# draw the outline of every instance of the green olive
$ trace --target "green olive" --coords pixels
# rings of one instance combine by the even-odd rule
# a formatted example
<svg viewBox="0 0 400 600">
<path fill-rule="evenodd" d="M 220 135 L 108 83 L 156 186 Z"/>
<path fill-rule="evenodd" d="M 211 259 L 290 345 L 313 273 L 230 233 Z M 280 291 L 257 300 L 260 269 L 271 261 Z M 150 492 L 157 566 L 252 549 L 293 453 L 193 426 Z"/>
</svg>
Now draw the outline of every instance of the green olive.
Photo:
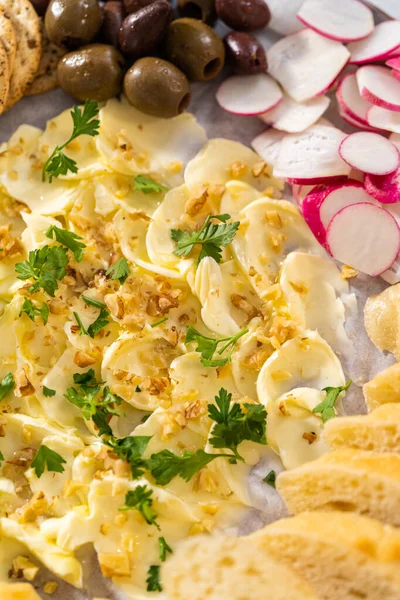
<svg viewBox="0 0 400 600">
<path fill-rule="evenodd" d="M 59 63 L 57 72 L 58 82 L 65 92 L 82 101 L 88 100 L 105 101 L 120 93 L 122 85 L 124 61 L 120 53 L 113 46 L 102 44 L 92 44 L 66 54 Z"/>
<path fill-rule="evenodd" d="M 190 100 L 190 90 L 187 78 L 179 69 L 172 64 L 164 60 L 147 56 L 135 62 L 125 75 L 124 86 L 125 95 L 130 103 L 140 111 L 153 116 L 167 118 L 176 116 L 186 109 Z"/>
<path fill-rule="evenodd" d="M 58 45 L 64 45 L 71 49 L 77 48 L 92 41 L 100 29 L 102 22 L 102 11 L 97 0 L 51 0 L 46 12 L 45 19 L 45 26 L 47 34 L 50 40 Z"/>
<path fill-rule="evenodd" d="M 223 67 L 225 58 L 225 51 L 223 43 L 211 27 L 198 20 L 190 18 L 184 18 L 173 21 L 169 26 L 162 47 L 163 55 L 169 60 L 176 65 L 192 80 L 203 81 L 207 81 L 216 77 L 221 71 Z"/>
</svg>

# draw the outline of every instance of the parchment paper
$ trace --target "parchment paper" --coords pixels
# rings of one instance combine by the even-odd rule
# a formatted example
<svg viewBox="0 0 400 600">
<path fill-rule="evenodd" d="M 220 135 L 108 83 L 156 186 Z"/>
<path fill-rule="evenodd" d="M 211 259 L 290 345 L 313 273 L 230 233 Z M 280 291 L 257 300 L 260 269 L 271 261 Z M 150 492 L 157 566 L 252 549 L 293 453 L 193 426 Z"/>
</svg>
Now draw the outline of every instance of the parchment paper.
<svg viewBox="0 0 400 600">
<path fill-rule="evenodd" d="M 349 318 L 345 327 L 354 344 L 352 355 L 340 357 L 347 377 L 352 379 L 356 385 L 352 385 L 346 399 L 344 409 L 347 415 L 361 413 L 366 411 L 360 386 L 382 370 L 394 362 L 393 356 L 380 353 L 367 338 L 363 323 L 363 308 L 366 300 L 369 295 L 378 293 L 387 286 L 381 279 L 360 275 L 351 281 L 351 289 L 357 295 L 358 315 Z M 209 137 L 225 137 L 250 145 L 251 140 L 265 129 L 265 125 L 256 118 L 240 117 L 228 114 L 219 107 L 215 100 L 215 92 L 223 76 L 208 84 L 192 84 L 192 100 L 189 108 L 196 116 L 206 130 Z M 285 515 L 285 509 L 276 492 L 271 487 L 266 497 L 264 485 L 260 485 L 260 480 L 271 469 L 278 471 L 282 468 L 278 457 L 271 453 L 271 457 L 255 467 L 252 471 L 249 482 L 254 508 L 249 510 L 247 518 L 227 533 L 234 534 L 244 534 L 261 527 L 265 524 Z M 7 140 L 20 124 L 27 123 L 44 128 L 46 121 L 72 105 L 74 101 L 60 90 L 56 90 L 47 94 L 23 99 L 11 110 L 0 117 L 0 143 Z M 82 548 L 79 554 L 84 564 L 86 592 L 79 592 L 69 585 L 59 581 L 58 591 L 50 596 L 40 591 L 44 582 L 55 579 L 51 573 L 42 568 L 34 584 L 42 598 L 48 600 L 87 600 L 96 597 L 123 600 L 126 596 L 114 589 L 110 582 L 102 579 L 92 548 Z M 400 19 L 400 0 L 372 0 L 372 4 L 386 11 L 390 16 Z M 338 114 L 334 97 L 330 108 L 324 116 L 344 131 L 352 131 L 352 128 L 342 121 Z M 279 37 L 273 31 L 266 31 L 257 35 L 267 50 Z M 228 31 L 223 24 L 217 24 L 217 31 L 222 36 Z M 377 21 L 383 17 L 377 12 Z"/>
</svg>

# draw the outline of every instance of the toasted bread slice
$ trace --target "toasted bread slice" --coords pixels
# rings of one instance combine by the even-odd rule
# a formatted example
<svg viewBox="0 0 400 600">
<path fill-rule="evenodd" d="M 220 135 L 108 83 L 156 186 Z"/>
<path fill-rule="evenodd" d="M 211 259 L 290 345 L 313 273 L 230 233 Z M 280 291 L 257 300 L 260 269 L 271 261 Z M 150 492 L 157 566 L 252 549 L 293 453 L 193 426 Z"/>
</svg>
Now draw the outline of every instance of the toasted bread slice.
<svg viewBox="0 0 400 600">
<path fill-rule="evenodd" d="M 344 448 L 349 448 L 380 452 L 387 452 L 400 453 L 400 404 L 394 403 L 389 404 L 384 404 L 376 409 L 371 413 L 367 415 L 361 415 L 341 417 L 329 420 L 326 424 L 324 429 L 323 436 L 327 444 L 332 450 Z"/>
<path fill-rule="evenodd" d="M 0 596 L 1 600 L 40 600 L 39 596 L 31 585 L 27 583 L 14 583 L 12 584 L 0 583 Z"/>
<path fill-rule="evenodd" d="M 6 51 L 9 65 L 10 77 L 13 71 L 15 62 L 17 46 L 17 41 L 13 25 L 12 26 L 11 20 L 6 14 L 4 10 L 0 7 L 0 42 L 4 47 Z"/>
<path fill-rule="evenodd" d="M 258 547 L 247 538 L 217 537 L 198 537 L 190 540 L 181 546 L 164 565 L 162 571 L 162 585 L 170 600 L 264 600 L 317 600 L 318 596 L 299 574 L 284 564 L 272 558 L 266 549 Z"/>
<path fill-rule="evenodd" d="M 363 390 L 367 405 L 369 410 L 373 410 L 382 404 L 400 402 L 400 363 L 396 363 L 378 374 L 370 381 L 363 386 Z"/>
<path fill-rule="evenodd" d="M 326 600 L 400 600 L 400 531 L 395 528 L 356 514 L 334 511 L 328 515 L 324 512 L 316 512 L 304 513 L 293 518 L 280 520 L 249 536 L 254 545 L 271 554 L 277 559 L 285 562 L 301 574 L 313 587 L 321 599 Z"/>
<path fill-rule="evenodd" d="M 33 81 L 25 91 L 25 96 L 28 96 L 40 94 L 50 91 L 58 87 L 57 74 L 57 67 L 60 60 L 66 54 L 67 49 L 54 44 L 49 40 L 42 21 L 41 25 L 42 29 L 42 53 L 39 66 Z"/>
<path fill-rule="evenodd" d="M 8 61 L 7 53 L 3 45 L 0 42 L 0 115 L 4 112 L 9 94 L 10 82 L 9 62 Z"/>
<path fill-rule="evenodd" d="M 396 526 L 400 526 L 400 455 L 392 453 L 376 453 L 350 449 L 341 449 L 328 453 L 314 461 L 292 470 L 281 473 L 277 479 L 277 488 L 292 515 L 309 510 L 343 510 L 357 512 Z"/>
</svg>

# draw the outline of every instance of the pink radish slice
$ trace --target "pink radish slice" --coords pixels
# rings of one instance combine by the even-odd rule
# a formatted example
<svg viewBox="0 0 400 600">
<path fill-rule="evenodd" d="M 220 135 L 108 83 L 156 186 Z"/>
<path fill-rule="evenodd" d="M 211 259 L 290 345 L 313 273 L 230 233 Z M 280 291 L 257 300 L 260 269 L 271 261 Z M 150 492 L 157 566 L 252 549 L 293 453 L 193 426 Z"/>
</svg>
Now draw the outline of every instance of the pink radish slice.
<svg viewBox="0 0 400 600">
<path fill-rule="evenodd" d="M 378 134 L 369 132 L 357 132 L 346 137 L 339 146 L 339 153 L 342 159 L 353 168 L 357 169 L 363 172 L 376 175 L 385 175 L 389 173 L 393 173 L 400 165 L 400 154 L 396 147 L 386 138 Z"/>
<path fill-rule="evenodd" d="M 387 59 L 400 45 L 400 21 L 386 21 L 377 25 L 371 35 L 363 40 L 349 44 L 348 49 L 351 54 L 350 64 L 362 64 Z"/>
<path fill-rule="evenodd" d="M 367 101 L 373 104 L 389 110 L 400 111 L 400 82 L 393 78 L 390 70 L 385 67 L 375 66 L 364 66 L 357 71 L 356 76 L 359 89 L 361 96 Z"/>
<path fill-rule="evenodd" d="M 363 124 L 368 126 L 367 115 L 368 110 L 371 106 L 371 104 L 362 98 L 360 94 L 355 73 L 352 73 L 345 76 L 339 85 L 336 95 L 339 104 L 342 110 L 355 120 L 359 121 Z"/>
<path fill-rule="evenodd" d="M 282 39 L 272 46 L 267 53 L 269 72 L 283 87 L 292 98 L 298 102 L 303 102 L 323 94 L 330 87 L 349 60 L 349 52 L 342 44 L 322 37 L 310 29 L 306 29 Z"/>
<path fill-rule="evenodd" d="M 340 111 L 340 115 L 342 119 L 350 125 L 354 127 L 363 131 L 365 131 L 377 133 L 383 133 L 382 129 L 375 128 L 371 126 L 362 124 L 362 123 L 354 119 L 347 114 L 342 111 Z"/>
<path fill-rule="evenodd" d="M 258 115 L 274 108 L 282 99 L 282 93 L 276 82 L 270 77 L 263 73 L 252 75 L 241 75 L 229 77 L 222 83 L 217 91 L 216 96 L 217 101 L 222 108 L 228 112 L 235 114 L 249 116 Z"/>
<path fill-rule="evenodd" d="M 348 176 L 341 176 L 324 177 L 304 178 L 287 178 L 287 182 L 292 185 L 297 185 L 314 187 L 317 185 L 327 185 L 340 184 L 346 181 L 348 178 Z"/>
<path fill-rule="evenodd" d="M 400 57 L 395 57 L 397 58 L 392 58 L 387 61 L 386 64 L 389 68 L 390 67 L 395 70 L 400 71 Z"/>
<path fill-rule="evenodd" d="M 386 204 L 394 204 L 400 201 L 400 169 L 399 169 L 393 173 L 381 176 L 371 175 L 366 174 L 365 183 L 365 188 L 367 192 L 379 202 Z"/>
<path fill-rule="evenodd" d="M 264 122 L 271 125 L 276 129 L 290 133 L 296 133 L 304 131 L 318 121 L 318 120 L 327 109 L 330 103 L 329 97 L 321 96 L 303 103 L 299 103 L 292 99 L 286 94 L 284 94 L 282 102 L 279 103 L 277 107 L 259 116 Z"/>
<path fill-rule="evenodd" d="M 400 152 L 400 133 L 392 133 L 389 137 L 389 139 L 399 150 Z"/>
<path fill-rule="evenodd" d="M 339 211 L 330 222 L 327 233 L 327 240 L 328 248 L 332 256 L 337 260 L 371 276 L 377 276 L 389 269 L 394 262 L 400 250 L 400 232 L 397 222 L 389 212 L 377 206 L 367 203 L 360 203 L 348 206 Z"/>
<path fill-rule="evenodd" d="M 292 190 L 293 196 L 297 204 L 301 207 L 302 204 L 304 200 L 307 196 L 311 190 L 313 190 L 315 186 L 311 185 L 311 186 L 295 184 L 292 185 Z"/>
<path fill-rule="evenodd" d="M 304 0 L 268 0 L 268 5 L 271 15 L 271 19 L 268 25 L 268 28 L 284 36 L 293 34 L 305 28 L 304 26 L 297 18 L 297 13 L 301 6 Z"/>
<path fill-rule="evenodd" d="M 266 162 L 274 167 L 276 165 L 278 158 L 282 141 L 285 136 L 285 133 L 272 129 L 268 129 L 252 140 L 251 144 L 253 148 L 261 157 Z"/>
<path fill-rule="evenodd" d="M 337 41 L 348 42 L 360 40 L 370 35 L 374 29 L 374 20 L 373 15 L 370 9 L 360 2 L 356 0 L 306 0 L 298 12 L 297 17 L 304 24 L 323 36 Z"/>
<path fill-rule="evenodd" d="M 322 125 L 315 125 L 304 132 L 299 134 L 289 134 L 283 138 L 274 173 L 276 177 L 294 180 L 294 183 L 303 183 L 310 184 L 321 179 L 344 176 L 348 176 L 351 168 L 339 157 L 338 148 L 346 134 L 335 128 Z"/>
<path fill-rule="evenodd" d="M 377 127 L 382 130 L 389 131 L 395 133 L 400 133 L 400 112 L 396 112 L 387 110 L 383 108 L 376 106 L 372 106 L 369 110 L 367 115 L 368 121 L 372 127 Z"/>
<path fill-rule="evenodd" d="M 391 73 L 393 77 L 399 81 L 400 81 L 400 71 L 393 69 L 392 69 Z"/>
</svg>

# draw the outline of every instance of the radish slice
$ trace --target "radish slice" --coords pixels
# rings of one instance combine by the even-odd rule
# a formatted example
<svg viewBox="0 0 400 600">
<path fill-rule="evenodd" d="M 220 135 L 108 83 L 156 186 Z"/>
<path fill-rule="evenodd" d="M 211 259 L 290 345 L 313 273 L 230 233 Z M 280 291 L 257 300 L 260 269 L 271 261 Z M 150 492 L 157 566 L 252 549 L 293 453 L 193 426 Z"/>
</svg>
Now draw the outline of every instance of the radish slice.
<svg viewBox="0 0 400 600">
<path fill-rule="evenodd" d="M 341 44 L 323 37 L 309 29 L 307 29 L 278 41 L 267 53 L 267 57 L 269 68 L 269 72 L 276 80 L 280 82 L 287 93 L 298 102 L 304 102 L 322 94 L 330 87 L 349 60 L 349 51 Z"/>
<path fill-rule="evenodd" d="M 386 63 L 387 66 L 390 67 L 395 70 L 400 71 L 400 57 L 396 57 L 388 60 Z"/>
<path fill-rule="evenodd" d="M 352 73 L 345 76 L 340 83 L 336 95 L 340 108 L 353 119 L 360 122 L 368 127 L 367 113 L 371 105 L 371 104 L 361 97 L 355 73 Z"/>
<path fill-rule="evenodd" d="M 251 116 L 258 115 L 274 108 L 282 99 L 282 93 L 277 83 L 270 77 L 264 73 L 252 75 L 240 75 L 229 77 L 222 83 L 217 91 L 216 96 L 217 101 L 222 108 L 231 113 L 241 115 Z"/>
<path fill-rule="evenodd" d="M 360 40 L 370 35 L 374 29 L 374 20 L 372 11 L 358 0 L 306 0 L 298 12 L 297 17 L 304 24 L 323 36 L 337 41 L 348 42 Z"/>
<path fill-rule="evenodd" d="M 368 120 L 371 126 L 376 127 L 382 130 L 389 131 L 395 133 L 400 133 L 400 112 L 396 112 L 384 109 L 377 106 L 374 106 L 369 109 L 367 116 Z"/>
<path fill-rule="evenodd" d="M 389 136 L 389 140 L 400 150 L 400 133 L 393 133 Z"/>
<path fill-rule="evenodd" d="M 260 155 L 263 160 L 274 167 L 276 166 L 282 141 L 285 136 L 285 134 L 279 131 L 272 129 L 268 129 L 252 140 L 251 144 L 256 153 Z"/>
<path fill-rule="evenodd" d="M 310 184 L 326 178 L 348 176 L 350 168 L 340 157 L 338 153 L 339 146 L 346 134 L 335 128 L 316 124 L 304 133 L 287 135 L 282 141 L 274 175 L 281 178 L 295 180 L 294 182 Z"/>
<path fill-rule="evenodd" d="M 377 206 L 367 203 L 359 203 L 342 208 L 330 222 L 327 233 L 327 242 L 329 251 L 335 259 L 371 276 L 377 276 L 389 269 L 394 262 L 400 250 L 400 232 L 397 222 L 389 212 Z"/>
<path fill-rule="evenodd" d="M 323 96 L 313 99 L 301 104 L 290 98 L 288 95 L 284 94 L 282 102 L 279 103 L 277 107 L 261 115 L 260 118 L 266 123 L 271 125 L 276 129 L 290 133 L 296 133 L 304 131 L 317 122 L 318 120 L 327 109 L 330 103 L 329 97 Z"/>
<path fill-rule="evenodd" d="M 400 71 L 393 69 L 391 71 L 392 76 L 399 81 L 400 81 Z"/>
<path fill-rule="evenodd" d="M 354 127 L 361 130 L 371 132 L 378 133 L 382 133 L 382 130 L 373 127 L 368 125 L 365 125 L 359 121 L 356 120 L 351 117 L 346 113 L 342 111 L 339 112 L 339 113 L 341 117 L 345 122 Z"/>
<path fill-rule="evenodd" d="M 284 36 L 293 34 L 305 28 L 304 26 L 297 18 L 297 13 L 304 1 L 305 0 L 268 0 L 268 5 L 271 15 L 271 19 L 268 25 L 268 28 Z"/>
<path fill-rule="evenodd" d="M 350 64 L 362 64 L 375 61 L 384 60 L 390 56 L 396 49 L 400 47 L 400 21 L 386 21 L 376 26 L 373 32 L 370 36 L 363 40 L 349 44 L 348 49 L 351 54 Z"/>
<path fill-rule="evenodd" d="M 367 101 L 373 104 L 389 110 L 400 111 L 400 82 L 393 78 L 390 70 L 385 67 L 377 66 L 366 66 L 359 69 L 356 74 L 357 82 L 361 96 Z"/>
<path fill-rule="evenodd" d="M 376 175 L 385 175 L 398 169 L 400 165 L 400 154 L 396 147 L 386 138 L 376 133 L 366 132 L 357 132 L 346 137 L 339 146 L 339 153 L 342 159 L 353 168 L 357 169 L 363 172 Z"/>
<path fill-rule="evenodd" d="M 384 176 L 366 175 L 365 182 L 365 189 L 370 195 L 383 204 L 394 204 L 400 201 L 400 169 L 392 173 Z"/>
<path fill-rule="evenodd" d="M 313 190 L 315 186 L 311 185 L 311 186 L 295 184 L 292 185 L 292 190 L 293 196 L 297 204 L 301 207 L 302 203 L 309 193 Z"/>
</svg>

